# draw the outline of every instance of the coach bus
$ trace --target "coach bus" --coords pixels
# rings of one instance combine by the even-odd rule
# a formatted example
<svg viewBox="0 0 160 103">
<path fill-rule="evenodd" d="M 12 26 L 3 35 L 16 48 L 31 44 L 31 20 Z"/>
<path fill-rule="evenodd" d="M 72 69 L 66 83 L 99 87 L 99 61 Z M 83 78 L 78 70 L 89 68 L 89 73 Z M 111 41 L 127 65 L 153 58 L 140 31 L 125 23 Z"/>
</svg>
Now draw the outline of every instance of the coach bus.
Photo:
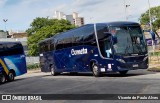
<svg viewBox="0 0 160 103">
<path fill-rule="evenodd" d="M 13 81 L 16 75 L 17 76 L 27 73 L 25 72 L 27 72 L 26 65 L 26 61 L 24 52 L 22 44 L 19 42 L 0 42 L 0 83 L 5 83 L 7 81 Z"/>
<path fill-rule="evenodd" d="M 50 38 L 44 40 L 38 43 L 39 47 L 40 65 L 42 73 L 43 72 L 51 72 L 52 75 L 56 75 L 63 72 L 92 72 L 94 76 L 98 77 L 99 76 L 104 73 L 113 72 L 118 72 L 123 75 L 124 75 L 130 70 L 143 69 L 147 69 L 148 67 L 148 58 L 147 47 L 144 35 L 141 28 L 139 24 L 134 22 L 110 22 L 108 23 L 103 23 L 89 24 L 70 30 L 56 35 Z"/>
</svg>

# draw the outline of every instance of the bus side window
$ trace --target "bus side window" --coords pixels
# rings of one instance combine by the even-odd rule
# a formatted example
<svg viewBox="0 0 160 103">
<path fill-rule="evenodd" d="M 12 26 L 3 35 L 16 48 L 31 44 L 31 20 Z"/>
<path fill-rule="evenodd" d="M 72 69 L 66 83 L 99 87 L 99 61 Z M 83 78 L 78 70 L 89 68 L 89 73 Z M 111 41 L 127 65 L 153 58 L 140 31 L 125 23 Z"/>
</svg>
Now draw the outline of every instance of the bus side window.
<svg viewBox="0 0 160 103">
<path fill-rule="evenodd" d="M 72 46 L 76 46 L 76 42 L 74 34 L 72 37 Z"/>
<path fill-rule="evenodd" d="M 79 42 L 80 40 L 80 45 L 84 45 L 84 35 L 81 35 L 79 39 L 80 39 Z"/>
<path fill-rule="evenodd" d="M 5 52 L 6 56 L 9 55 L 14 55 L 23 54 L 23 48 L 21 44 L 17 43 L 9 44 L 11 43 L 7 44 L 6 45 L 6 54 Z"/>
<path fill-rule="evenodd" d="M 4 45 L 5 44 L 0 44 L 0 56 L 4 56 L 4 55 L 6 51 L 5 52 L 6 49 Z"/>
<path fill-rule="evenodd" d="M 65 38 L 63 42 L 63 48 L 67 48 L 72 47 L 72 38 Z"/>
<path fill-rule="evenodd" d="M 88 26 L 88 27 L 84 29 L 84 35 L 83 33 L 84 37 L 84 41 L 83 39 L 85 45 L 89 45 L 93 46 L 94 42 L 93 44 L 95 38 L 94 35 L 95 35 L 94 32 L 94 26 L 92 25 L 90 26 Z"/>
<path fill-rule="evenodd" d="M 64 49 L 64 44 L 63 39 L 61 39 L 57 41 L 56 46 L 56 50 L 63 49 Z"/>
<path fill-rule="evenodd" d="M 102 56 L 109 58 L 112 56 L 111 45 L 111 37 L 108 38 L 107 37 L 105 41 L 104 39 L 104 49 L 105 53 L 103 54 L 106 54 Z"/>
<path fill-rule="evenodd" d="M 109 33 L 108 27 L 105 25 L 98 25 L 97 28 L 97 34 L 100 50 L 100 51 L 103 57 L 110 58 L 112 57 L 111 42 L 112 44 L 111 39 L 111 35 L 112 37 L 111 33 Z"/>
<path fill-rule="evenodd" d="M 45 46 L 43 42 L 40 46 L 40 53 L 41 53 L 45 52 L 45 48 L 44 50 Z"/>
<path fill-rule="evenodd" d="M 51 43 L 50 45 L 50 49 L 51 51 L 55 50 L 55 43 Z"/>
</svg>

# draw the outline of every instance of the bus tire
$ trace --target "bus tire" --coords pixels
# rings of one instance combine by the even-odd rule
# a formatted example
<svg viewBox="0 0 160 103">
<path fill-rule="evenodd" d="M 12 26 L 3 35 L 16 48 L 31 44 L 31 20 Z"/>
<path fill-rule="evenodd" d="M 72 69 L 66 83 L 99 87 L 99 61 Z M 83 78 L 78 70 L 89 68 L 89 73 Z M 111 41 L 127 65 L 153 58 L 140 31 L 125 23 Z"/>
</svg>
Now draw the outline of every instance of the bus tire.
<svg viewBox="0 0 160 103">
<path fill-rule="evenodd" d="M 53 66 L 51 66 L 51 74 L 52 76 L 56 76 L 57 74 L 55 71 L 55 67 Z"/>
<path fill-rule="evenodd" d="M 14 81 L 15 76 L 13 71 L 10 71 L 7 77 L 7 81 L 12 82 L 10 81 Z"/>
<path fill-rule="evenodd" d="M 2 84 L 6 82 L 6 74 L 5 73 L 1 73 L 0 76 L 0 83 Z"/>
<path fill-rule="evenodd" d="M 97 64 L 93 63 L 92 66 L 92 71 L 94 76 L 96 77 L 100 77 L 101 76 L 101 72 L 100 74 Z"/>
<path fill-rule="evenodd" d="M 120 75 L 126 75 L 128 71 L 129 70 L 125 70 L 123 71 L 119 71 Z"/>
</svg>

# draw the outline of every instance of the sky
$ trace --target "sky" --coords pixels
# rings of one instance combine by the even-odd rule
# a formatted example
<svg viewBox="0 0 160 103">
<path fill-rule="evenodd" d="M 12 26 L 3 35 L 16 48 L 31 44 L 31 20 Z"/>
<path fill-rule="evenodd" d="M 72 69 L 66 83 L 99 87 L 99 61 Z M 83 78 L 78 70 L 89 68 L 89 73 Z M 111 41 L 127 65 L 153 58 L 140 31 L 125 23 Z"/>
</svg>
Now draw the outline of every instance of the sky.
<svg viewBox="0 0 160 103">
<path fill-rule="evenodd" d="M 125 11 L 124 0 L 4 0 L 0 0 L 0 30 L 5 30 L 5 24 L 7 30 L 18 31 L 24 31 L 28 28 L 29 28 L 32 21 L 37 17 L 54 17 L 54 12 L 56 11 L 60 11 L 65 13 L 66 14 L 72 14 L 72 12 L 78 12 L 80 17 L 84 17 L 85 21 L 86 24 L 91 23 L 105 22 L 118 21 L 125 21 Z M 125 0 L 126 1 L 126 5 L 131 5 L 126 9 L 129 22 L 130 21 L 139 22 L 138 19 L 139 19 L 141 14 L 145 12 L 149 7 L 148 2 L 148 0 Z M 150 0 L 150 3 L 151 7 L 158 6 L 160 6 L 160 0 Z M 6 19 L 9 20 L 5 23 L 2 19 Z"/>
</svg>

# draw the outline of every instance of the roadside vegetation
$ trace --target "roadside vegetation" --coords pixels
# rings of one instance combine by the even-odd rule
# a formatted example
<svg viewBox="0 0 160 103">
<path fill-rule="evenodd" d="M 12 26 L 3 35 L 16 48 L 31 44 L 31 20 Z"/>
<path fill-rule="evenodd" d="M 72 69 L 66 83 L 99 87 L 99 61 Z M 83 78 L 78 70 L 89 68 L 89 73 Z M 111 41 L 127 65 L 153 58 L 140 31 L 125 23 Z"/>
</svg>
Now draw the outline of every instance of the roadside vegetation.
<svg viewBox="0 0 160 103">
<path fill-rule="evenodd" d="M 36 64 L 27 64 L 27 70 L 39 70 L 40 68 L 39 63 L 34 63 Z"/>
<path fill-rule="evenodd" d="M 71 29 L 75 28 L 75 26 L 70 23 L 70 22 L 63 19 L 62 20 L 54 19 L 43 18 L 37 17 L 39 18 L 34 19 L 32 23 L 30 24 L 30 28 L 27 30 L 26 31 L 29 37 L 28 38 L 27 44 L 29 49 L 29 53 L 27 53 L 31 56 L 38 56 L 38 48 L 37 46 L 38 42 L 47 38 L 49 38 L 60 33 L 60 32 L 64 32 Z"/>
<path fill-rule="evenodd" d="M 150 9 L 151 17 L 151 21 L 153 26 L 153 30 L 156 34 L 159 39 L 159 37 L 158 32 L 156 32 L 160 30 L 160 6 L 155 6 L 157 7 L 153 7 Z M 149 64 L 150 68 L 147 70 L 154 71 L 159 71 L 160 73 L 160 50 L 158 49 L 156 50 L 154 51 L 156 52 L 149 53 Z M 141 25 L 147 25 L 149 26 L 145 26 L 147 27 L 142 29 L 146 30 L 150 30 L 150 25 L 149 27 L 150 21 L 149 14 L 149 10 L 145 11 L 147 12 L 142 13 L 139 20 L 140 20 Z"/>
<path fill-rule="evenodd" d="M 149 53 L 149 66 L 151 66 L 147 69 L 150 71 L 160 72 L 160 51 L 156 51 L 156 52 Z"/>
<path fill-rule="evenodd" d="M 153 27 L 153 31 L 156 32 L 159 28 L 160 30 L 160 6 L 156 6 L 158 7 L 153 7 L 150 9 L 151 13 L 151 19 Z M 149 11 L 148 9 L 145 13 L 141 14 L 140 21 L 141 25 L 149 25 L 150 20 L 149 15 Z"/>
</svg>

